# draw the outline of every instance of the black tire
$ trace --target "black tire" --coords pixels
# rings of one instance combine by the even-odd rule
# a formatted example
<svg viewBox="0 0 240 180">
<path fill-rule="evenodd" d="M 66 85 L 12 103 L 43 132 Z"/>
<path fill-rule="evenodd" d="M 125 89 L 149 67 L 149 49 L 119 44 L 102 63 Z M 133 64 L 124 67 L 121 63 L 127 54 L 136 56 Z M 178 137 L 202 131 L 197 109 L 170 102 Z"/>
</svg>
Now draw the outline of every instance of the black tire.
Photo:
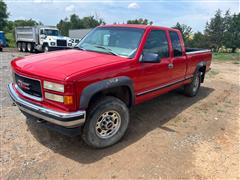
<svg viewBox="0 0 240 180">
<path fill-rule="evenodd" d="M 45 53 L 49 52 L 49 46 L 46 44 L 44 44 L 42 49 L 43 49 L 44 54 Z"/>
<path fill-rule="evenodd" d="M 27 43 L 27 50 L 28 52 L 32 52 L 33 50 L 33 44 L 31 43 Z"/>
<path fill-rule="evenodd" d="M 21 52 L 22 50 L 22 44 L 23 43 L 19 42 L 17 44 L 18 51 Z"/>
<path fill-rule="evenodd" d="M 192 97 L 196 96 L 199 90 L 201 81 L 201 76 L 200 72 L 196 72 L 193 78 L 191 83 L 184 86 L 184 92 L 186 96 Z"/>
<path fill-rule="evenodd" d="M 23 52 L 27 52 L 27 45 L 24 41 L 22 44 L 21 42 L 21 48 Z"/>
<path fill-rule="evenodd" d="M 85 125 L 84 125 L 82 137 L 85 142 L 90 146 L 96 148 L 102 148 L 110 146 L 114 144 L 120 140 L 122 138 L 126 131 L 129 123 L 129 112 L 128 108 L 124 102 L 117 98 L 109 96 L 107 96 L 101 99 L 100 99 L 94 104 L 90 107 Z M 110 129 L 113 128 L 112 132 L 109 132 L 109 129 L 105 129 L 105 127 Z M 112 122 L 112 127 L 111 125 Z"/>
</svg>

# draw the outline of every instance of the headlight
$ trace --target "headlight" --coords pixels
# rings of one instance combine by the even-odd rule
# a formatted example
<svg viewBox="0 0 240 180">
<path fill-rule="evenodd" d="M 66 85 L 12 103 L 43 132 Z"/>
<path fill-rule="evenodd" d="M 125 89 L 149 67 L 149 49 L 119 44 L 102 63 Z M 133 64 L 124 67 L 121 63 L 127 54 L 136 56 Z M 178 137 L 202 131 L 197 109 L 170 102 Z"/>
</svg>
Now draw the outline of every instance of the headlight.
<svg viewBox="0 0 240 180">
<path fill-rule="evenodd" d="M 64 97 L 60 95 L 53 94 L 51 93 L 45 92 L 45 98 L 50 100 L 59 102 L 63 103 L 64 101 Z"/>
<path fill-rule="evenodd" d="M 53 46 L 55 46 L 55 42 L 53 42 L 49 43 Z"/>
<path fill-rule="evenodd" d="M 64 85 L 63 84 L 59 84 L 46 81 L 44 81 L 44 89 L 52 90 L 55 91 L 60 92 L 64 92 Z"/>
<path fill-rule="evenodd" d="M 68 46 L 72 46 L 72 43 L 68 43 Z"/>
</svg>

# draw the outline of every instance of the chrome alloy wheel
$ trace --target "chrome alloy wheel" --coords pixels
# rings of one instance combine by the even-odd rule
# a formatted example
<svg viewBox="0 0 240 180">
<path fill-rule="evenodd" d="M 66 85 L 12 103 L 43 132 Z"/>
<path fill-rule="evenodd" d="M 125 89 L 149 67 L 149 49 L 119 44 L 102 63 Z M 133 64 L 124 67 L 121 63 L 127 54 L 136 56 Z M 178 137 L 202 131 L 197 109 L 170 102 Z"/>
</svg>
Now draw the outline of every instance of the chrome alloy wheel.
<svg viewBox="0 0 240 180">
<path fill-rule="evenodd" d="M 96 133 L 100 138 L 102 138 L 106 139 L 111 137 L 117 133 L 120 127 L 121 123 L 121 118 L 118 112 L 117 112 L 113 110 L 109 110 L 111 111 L 104 112 L 98 119 L 95 127 Z"/>
</svg>

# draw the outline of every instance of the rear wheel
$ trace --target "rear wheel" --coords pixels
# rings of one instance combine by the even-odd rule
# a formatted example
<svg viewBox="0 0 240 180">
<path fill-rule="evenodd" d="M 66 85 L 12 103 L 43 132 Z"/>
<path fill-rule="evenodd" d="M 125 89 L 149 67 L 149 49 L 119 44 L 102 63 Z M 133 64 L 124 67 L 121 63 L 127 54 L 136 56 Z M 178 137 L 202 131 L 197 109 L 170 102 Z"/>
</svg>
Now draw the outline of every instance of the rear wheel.
<svg viewBox="0 0 240 180">
<path fill-rule="evenodd" d="M 31 43 L 27 43 L 27 50 L 28 52 L 32 52 L 33 50 L 33 44 Z"/>
<path fill-rule="evenodd" d="M 23 52 L 27 52 L 27 46 L 26 48 L 27 45 L 24 41 L 21 46 L 22 48 L 22 49 Z"/>
<path fill-rule="evenodd" d="M 102 148 L 113 145 L 121 139 L 125 133 L 127 129 L 129 122 L 129 113 L 126 104 L 119 99 L 114 97 L 108 96 L 100 100 L 91 107 L 90 106 L 90 111 L 88 113 L 88 117 L 83 130 L 83 138 L 86 143 L 91 146 L 95 148 Z"/>
<path fill-rule="evenodd" d="M 18 51 L 21 52 L 22 50 L 22 44 L 23 43 L 19 42 L 17 44 Z"/>
<path fill-rule="evenodd" d="M 201 81 L 201 76 L 200 72 L 196 72 L 191 83 L 184 86 L 184 91 L 187 96 L 191 97 L 196 96 L 199 90 Z"/>
</svg>

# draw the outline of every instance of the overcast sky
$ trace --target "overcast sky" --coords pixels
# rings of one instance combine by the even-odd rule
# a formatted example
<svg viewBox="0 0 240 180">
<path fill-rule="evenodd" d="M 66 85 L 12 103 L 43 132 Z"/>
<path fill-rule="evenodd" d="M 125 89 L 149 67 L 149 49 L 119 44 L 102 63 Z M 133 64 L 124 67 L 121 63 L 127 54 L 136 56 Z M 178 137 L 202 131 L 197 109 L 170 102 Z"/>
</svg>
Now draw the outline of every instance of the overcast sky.
<svg viewBox="0 0 240 180">
<path fill-rule="evenodd" d="M 194 31 L 202 31 L 204 28 L 206 23 L 214 14 L 217 9 L 225 10 L 230 9 L 232 13 L 238 13 L 240 8 L 239 0 L 148 0 L 134 0 L 136 1 L 122 0 L 119 1 L 115 0 L 4 0 L 7 4 L 11 20 L 22 19 L 27 19 L 31 18 L 41 22 L 46 25 L 56 25 L 60 19 L 63 19 L 71 14 L 75 13 L 81 17 L 97 14 L 99 17 L 103 18 L 106 23 L 109 24 L 116 22 L 120 23 L 125 22 L 129 19 L 146 18 L 153 21 L 155 25 L 167 26 L 170 27 L 174 25 L 178 22 L 190 25 Z"/>
</svg>

